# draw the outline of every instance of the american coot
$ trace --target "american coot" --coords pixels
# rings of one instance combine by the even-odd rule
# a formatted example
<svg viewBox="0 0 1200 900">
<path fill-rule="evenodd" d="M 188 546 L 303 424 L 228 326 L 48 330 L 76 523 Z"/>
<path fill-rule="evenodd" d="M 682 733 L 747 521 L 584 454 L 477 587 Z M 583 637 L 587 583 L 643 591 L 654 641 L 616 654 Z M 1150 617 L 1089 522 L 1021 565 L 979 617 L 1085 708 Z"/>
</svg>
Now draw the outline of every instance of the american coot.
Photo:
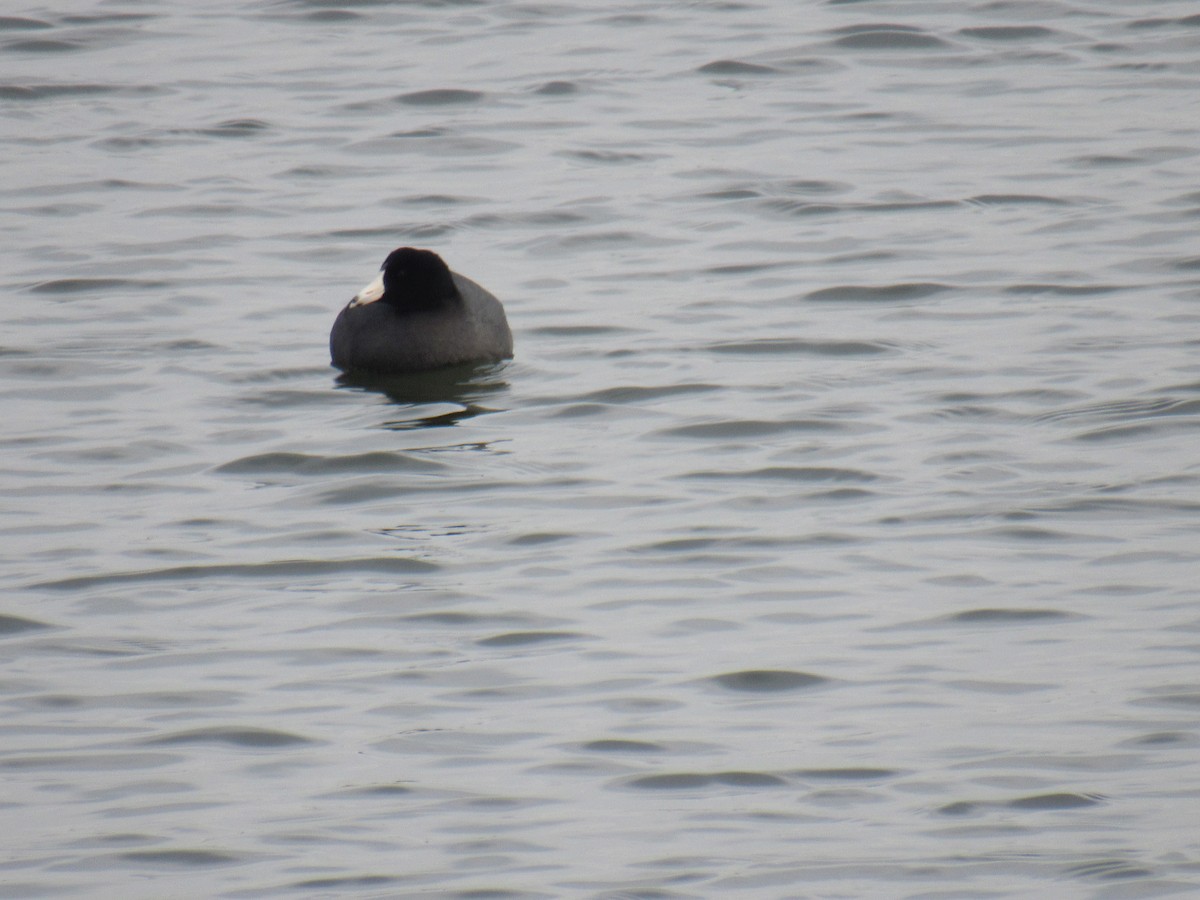
<svg viewBox="0 0 1200 900">
<path fill-rule="evenodd" d="M 429 250 L 404 247 L 389 253 L 377 278 L 355 296 L 337 316 L 330 335 L 331 364 L 345 371 L 392 374 L 420 371 L 466 363 L 497 361 L 513 357 L 513 339 L 500 300 L 476 283 L 450 269 L 437 254 Z"/>
</svg>

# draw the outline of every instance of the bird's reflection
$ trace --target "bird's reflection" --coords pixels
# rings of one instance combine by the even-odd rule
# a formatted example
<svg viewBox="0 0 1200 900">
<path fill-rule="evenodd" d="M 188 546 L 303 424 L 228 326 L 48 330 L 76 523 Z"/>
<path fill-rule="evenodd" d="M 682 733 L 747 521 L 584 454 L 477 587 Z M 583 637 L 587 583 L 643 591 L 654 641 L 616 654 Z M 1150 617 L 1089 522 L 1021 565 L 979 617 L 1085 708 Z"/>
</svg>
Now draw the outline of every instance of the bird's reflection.
<svg viewBox="0 0 1200 900">
<path fill-rule="evenodd" d="M 382 394 L 392 404 L 401 408 L 406 415 L 380 423 L 383 427 L 395 430 L 405 430 L 454 426 L 479 415 L 497 411 L 494 407 L 481 405 L 486 398 L 507 389 L 508 383 L 502 376 L 507 363 L 475 363 L 429 371 L 400 375 L 382 375 L 363 373 L 343 373 L 336 378 L 339 388 Z"/>
</svg>

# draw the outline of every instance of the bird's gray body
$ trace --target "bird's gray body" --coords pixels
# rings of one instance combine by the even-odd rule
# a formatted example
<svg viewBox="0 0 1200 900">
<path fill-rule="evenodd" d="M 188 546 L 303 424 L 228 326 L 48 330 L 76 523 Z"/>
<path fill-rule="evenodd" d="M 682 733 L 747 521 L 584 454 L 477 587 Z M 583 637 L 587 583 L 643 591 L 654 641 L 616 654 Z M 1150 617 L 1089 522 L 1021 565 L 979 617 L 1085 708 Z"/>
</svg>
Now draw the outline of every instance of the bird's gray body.
<svg viewBox="0 0 1200 900">
<path fill-rule="evenodd" d="M 337 316 L 330 335 L 332 365 L 344 370 L 392 374 L 420 371 L 473 362 L 489 362 L 512 358 L 513 340 L 503 307 L 496 297 L 475 282 L 457 273 L 450 272 L 459 297 L 434 309 L 409 311 L 399 311 L 387 302 L 350 303 Z"/>
</svg>

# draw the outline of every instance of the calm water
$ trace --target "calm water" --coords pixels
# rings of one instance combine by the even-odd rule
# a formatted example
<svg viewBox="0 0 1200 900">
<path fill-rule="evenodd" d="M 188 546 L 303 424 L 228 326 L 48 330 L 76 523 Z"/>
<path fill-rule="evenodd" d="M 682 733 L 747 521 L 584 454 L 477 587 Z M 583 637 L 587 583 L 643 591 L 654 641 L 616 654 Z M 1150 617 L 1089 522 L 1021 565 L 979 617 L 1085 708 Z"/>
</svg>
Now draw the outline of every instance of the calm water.
<svg viewBox="0 0 1200 900">
<path fill-rule="evenodd" d="M 1200 12 L 1193 1 L 596 3 L 113 0 L 8 8 L 0 23 L 2 226 L 3 601 L 0 605 L 0 892 L 6 897 L 1152 897 L 1200 892 Z M 327 331 L 339 307 L 403 244 L 430 247 L 505 300 L 518 345 L 512 364 L 373 384 L 344 384 L 327 365 Z"/>
</svg>

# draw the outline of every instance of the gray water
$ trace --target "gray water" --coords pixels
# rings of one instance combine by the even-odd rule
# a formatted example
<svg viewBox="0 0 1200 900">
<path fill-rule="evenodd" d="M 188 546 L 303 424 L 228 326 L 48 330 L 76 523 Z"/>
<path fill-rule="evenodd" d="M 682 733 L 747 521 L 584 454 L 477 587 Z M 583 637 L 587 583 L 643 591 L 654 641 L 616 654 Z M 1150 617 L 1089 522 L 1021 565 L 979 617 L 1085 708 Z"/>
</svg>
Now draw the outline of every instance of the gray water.
<svg viewBox="0 0 1200 900">
<path fill-rule="evenodd" d="M 1194 2 L 788 2 L 595 3 L 113 0 L 9 7 L 0 23 L 2 202 L 3 603 L 0 607 L 0 892 L 6 897 L 1154 897 L 1200 892 L 1200 12 Z M 399 245 L 429 246 L 504 300 L 518 345 L 512 363 L 370 384 L 342 382 L 328 365 L 326 338 L 335 313 Z"/>
</svg>

